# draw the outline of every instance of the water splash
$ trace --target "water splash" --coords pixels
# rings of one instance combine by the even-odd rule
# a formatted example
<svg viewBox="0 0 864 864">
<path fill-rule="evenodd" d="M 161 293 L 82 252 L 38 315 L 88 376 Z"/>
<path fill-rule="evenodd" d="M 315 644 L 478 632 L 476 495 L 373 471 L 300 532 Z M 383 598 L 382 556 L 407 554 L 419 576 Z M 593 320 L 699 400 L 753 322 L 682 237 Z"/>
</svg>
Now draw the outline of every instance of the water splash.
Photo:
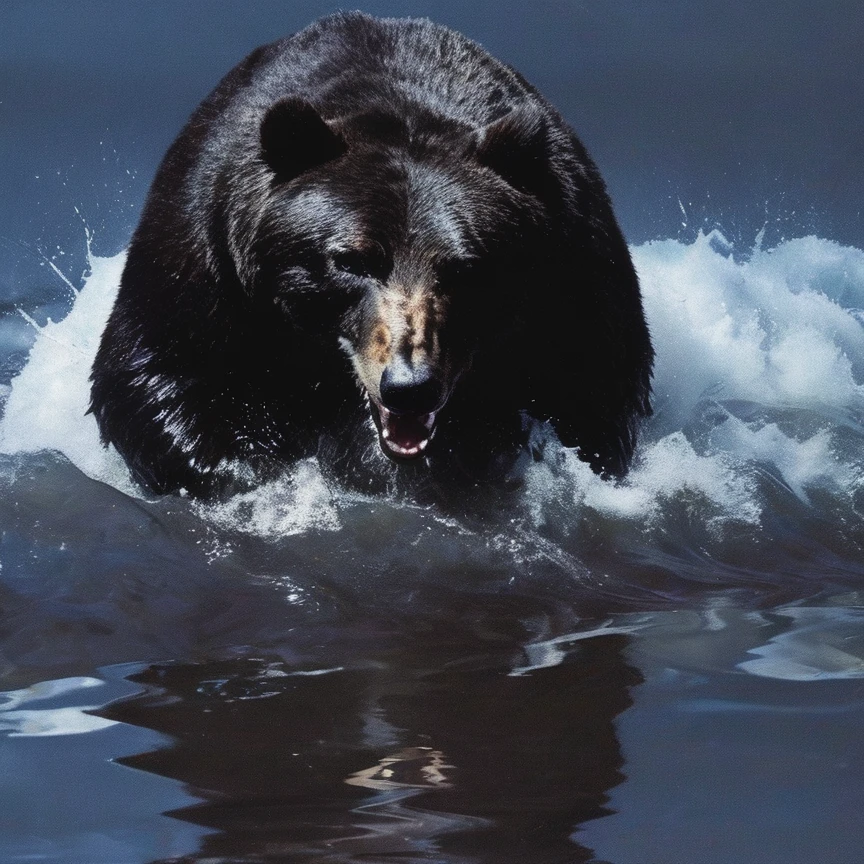
<svg viewBox="0 0 864 864">
<path fill-rule="evenodd" d="M 50 320 L 42 327 L 30 319 L 38 334 L 25 367 L 13 381 L 0 425 L 0 452 L 11 454 L 45 451 L 59 451 L 88 476 L 103 481 L 130 495 L 141 496 L 141 491 L 132 480 L 122 459 L 113 448 L 102 448 L 94 416 L 88 414 L 90 395 L 89 376 L 104 325 L 111 311 L 125 260 L 125 253 L 109 258 L 90 257 L 90 272 L 68 315 L 58 323 Z"/>
</svg>

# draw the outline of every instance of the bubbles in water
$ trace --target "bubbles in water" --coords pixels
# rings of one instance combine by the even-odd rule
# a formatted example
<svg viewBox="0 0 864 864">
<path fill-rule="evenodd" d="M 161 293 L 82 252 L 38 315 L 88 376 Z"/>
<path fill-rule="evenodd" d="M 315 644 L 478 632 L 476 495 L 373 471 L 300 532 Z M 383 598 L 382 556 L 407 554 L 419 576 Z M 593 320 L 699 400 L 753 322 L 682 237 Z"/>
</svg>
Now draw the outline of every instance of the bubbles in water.
<svg viewBox="0 0 864 864">
<path fill-rule="evenodd" d="M 310 529 L 325 530 L 338 530 L 340 526 L 336 505 L 315 460 L 309 459 L 300 462 L 282 477 L 267 483 L 250 492 L 236 494 L 226 501 L 214 504 L 197 504 L 196 510 L 202 517 L 220 527 L 230 530 L 251 533 L 259 536 L 277 538 L 300 533 Z"/>
</svg>

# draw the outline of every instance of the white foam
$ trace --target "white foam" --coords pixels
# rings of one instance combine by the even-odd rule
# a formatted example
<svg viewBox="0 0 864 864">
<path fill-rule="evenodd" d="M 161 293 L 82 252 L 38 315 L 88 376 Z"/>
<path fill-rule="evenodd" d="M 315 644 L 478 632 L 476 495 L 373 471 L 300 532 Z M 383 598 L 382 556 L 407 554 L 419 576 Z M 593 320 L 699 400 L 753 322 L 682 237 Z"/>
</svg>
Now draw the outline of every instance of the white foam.
<svg viewBox="0 0 864 864">
<path fill-rule="evenodd" d="M 68 315 L 61 322 L 49 322 L 42 328 L 30 319 L 37 334 L 26 365 L 12 383 L 0 425 L 0 452 L 11 454 L 50 451 L 62 453 L 86 475 L 106 483 L 130 495 L 140 497 L 145 493 L 132 479 L 123 460 L 113 447 L 102 447 L 95 418 L 87 413 L 90 396 L 89 376 L 102 333 L 116 297 L 125 260 L 125 252 L 111 258 L 90 257 L 90 272 Z M 267 484 L 252 493 L 240 494 L 221 504 L 198 507 L 200 514 L 220 527 L 266 536 L 283 536 L 311 529 L 336 530 L 340 524 L 329 492 L 314 462 L 302 462 L 280 479 Z"/>
<path fill-rule="evenodd" d="M 560 450 L 556 453 L 557 471 L 549 461 L 530 466 L 527 473 L 527 499 L 535 520 L 541 522 L 549 501 L 554 500 L 568 507 L 585 507 L 607 516 L 639 520 L 651 525 L 662 513 L 663 505 L 673 498 L 694 494 L 717 510 L 716 521 L 732 513 L 739 520 L 754 523 L 758 521 L 760 510 L 751 472 L 737 469 L 733 459 L 723 453 L 707 456 L 699 455 L 680 430 L 641 448 L 637 461 L 625 481 L 615 483 L 602 480 L 571 451 Z"/>
<path fill-rule="evenodd" d="M 757 480 L 765 466 L 802 501 L 809 504 L 808 488 L 819 486 L 848 497 L 863 484 L 860 439 L 852 452 L 840 454 L 836 432 L 842 424 L 861 432 L 864 415 L 864 252 L 813 237 L 788 241 L 772 250 L 755 249 L 747 262 L 735 261 L 724 238 L 715 232 L 688 245 L 672 240 L 650 243 L 631 249 L 641 280 L 647 317 L 657 353 L 654 384 L 655 416 L 644 427 L 633 468 L 624 482 L 607 484 L 596 477 L 569 452 L 529 469 L 529 499 L 535 520 L 542 520 L 550 501 L 588 508 L 601 514 L 653 524 L 669 499 L 690 500 L 700 506 L 710 529 L 731 520 L 757 525 L 764 508 Z M 722 407 L 736 400 L 757 404 L 762 418 L 744 421 Z M 699 414 L 708 401 L 717 409 L 709 424 Z M 783 417 L 784 423 L 765 421 L 765 415 Z"/>
<path fill-rule="evenodd" d="M 308 459 L 300 462 L 282 477 L 267 483 L 250 492 L 236 494 L 226 501 L 213 504 L 197 504 L 196 508 L 200 515 L 218 526 L 231 530 L 275 538 L 301 533 L 308 530 L 339 530 L 340 524 L 336 504 L 315 460 Z"/>
<path fill-rule="evenodd" d="M 860 485 L 861 473 L 855 462 L 844 462 L 835 455 L 829 431 L 821 430 L 811 437 L 800 440 L 785 434 L 773 423 L 754 429 L 736 418 L 731 417 L 711 433 L 712 446 L 719 452 L 734 453 L 739 461 L 771 463 L 784 483 L 803 503 L 809 503 L 808 487 L 831 487 L 850 494 Z"/>
<path fill-rule="evenodd" d="M 112 308 L 125 260 L 125 253 L 109 258 L 90 257 L 90 274 L 66 317 L 60 322 L 49 321 L 43 328 L 32 322 L 38 333 L 25 367 L 13 381 L 0 425 L 0 453 L 31 453 L 45 450 L 61 452 L 88 476 L 107 483 L 130 495 L 141 495 L 140 490 L 132 480 L 122 459 L 113 448 L 104 448 L 101 444 L 95 419 L 87 413 L 90 396 L 89 375 L 103 329 Z"/>
<path fill-rule="evenodd" d="M 658 350 L 654 384 L 657 412 L 671 428 L 680 428 L 706 392 L 724 399 L 744 399 L 779 407 L 849 410 L 864 410 L 864 388 L 853 372 L 853 358 L 861 375 L 864 358 L 864 331 L 854 312 L 864 307 L 864 252 L 812 237 L 788 241 L 771 250 L 755 250 L 747 262 L 737 262 L 716 249 L 716 231 L 687 245 L 671 240 L 646 244 L 631 250 L 641 279 L 647 317 Z"/>
</svg>

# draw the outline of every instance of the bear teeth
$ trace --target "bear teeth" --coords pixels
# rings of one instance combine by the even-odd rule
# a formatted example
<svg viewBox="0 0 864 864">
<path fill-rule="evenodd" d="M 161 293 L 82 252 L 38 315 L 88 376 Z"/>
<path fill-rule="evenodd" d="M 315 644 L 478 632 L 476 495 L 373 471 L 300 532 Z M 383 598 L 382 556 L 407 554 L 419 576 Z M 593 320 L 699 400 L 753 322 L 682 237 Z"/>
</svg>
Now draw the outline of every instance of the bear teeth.
<svg viewBox="0 0 864 864">
<path fill-rule="evenodd" d="M 415 415 L 395 414 L 388 409 L 376 403 L 380 418 L 380 431 L 382 444 L 389 452 L 402 457 L 415 457 L 425 451 L 434 433 L 434 428 L 437 412 L 421 415 Z"/>
</svg>

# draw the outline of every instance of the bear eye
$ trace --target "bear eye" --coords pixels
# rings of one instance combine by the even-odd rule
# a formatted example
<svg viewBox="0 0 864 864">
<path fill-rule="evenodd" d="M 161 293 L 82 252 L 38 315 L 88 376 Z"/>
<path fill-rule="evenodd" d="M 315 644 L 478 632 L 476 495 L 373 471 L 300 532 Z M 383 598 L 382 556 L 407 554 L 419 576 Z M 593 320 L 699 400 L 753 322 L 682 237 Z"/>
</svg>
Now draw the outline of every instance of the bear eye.
<svg viewBox="0 0 864 864">
<path fill-rule="evenodd" d="M 381 252 L 372 250 L 366 251 L 349 250 L 335 253 L 332 259 L 335 270 L 360 278 L 369 278 L 384 281 L 389 274 L 389 267 L 385 255 Z"/>
</svg>

